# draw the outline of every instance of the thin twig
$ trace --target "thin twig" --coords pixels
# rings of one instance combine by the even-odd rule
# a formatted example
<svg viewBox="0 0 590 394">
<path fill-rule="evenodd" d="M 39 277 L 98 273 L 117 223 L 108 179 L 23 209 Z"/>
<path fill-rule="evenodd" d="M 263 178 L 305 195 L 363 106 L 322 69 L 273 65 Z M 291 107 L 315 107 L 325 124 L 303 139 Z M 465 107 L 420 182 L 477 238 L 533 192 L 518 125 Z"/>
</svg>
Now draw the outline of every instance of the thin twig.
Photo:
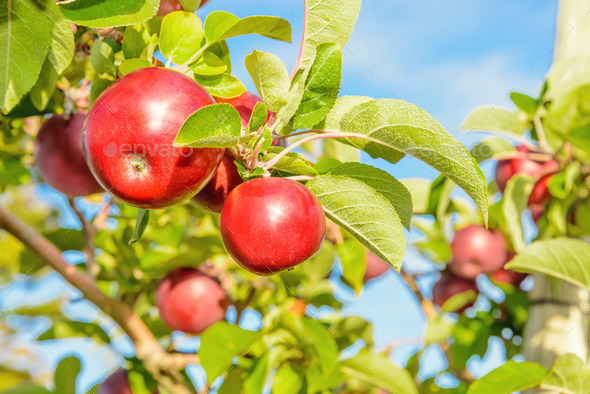
<svg viewBox="0 0 590 394">
<path fill-rule="evenodd" d="M 546 138 L 543 125 L 541 119 L 539 115 L 535 115 L 533 118 L 533 122 L 538 139 L 539 143 L 539 146 L 542 150 L 548 152 L 549 148 Z"/>
</svg>

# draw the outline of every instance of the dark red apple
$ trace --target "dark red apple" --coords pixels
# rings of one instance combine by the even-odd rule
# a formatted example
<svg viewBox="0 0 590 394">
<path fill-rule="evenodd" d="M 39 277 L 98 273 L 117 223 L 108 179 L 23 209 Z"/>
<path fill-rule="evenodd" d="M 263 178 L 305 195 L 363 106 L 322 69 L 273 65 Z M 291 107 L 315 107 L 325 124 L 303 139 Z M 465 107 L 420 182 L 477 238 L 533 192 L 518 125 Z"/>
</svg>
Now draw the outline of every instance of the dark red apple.
<svg viewBox="0 0 590 394">
<path fill-rule="evenodd" d="M 492 281 L 500 284 L 509 284 L 517 288 L 523 280 L 527 277 L 527 274 L 508 269 L 502 268 L 492 273 L 490 277 Z M 514 258 L 516 254 L 514 253 L 509 253 L 506 260 L 505 265 Z"/>
<path fill-rule="evenodd" d="M 544 214 L 545 213 L 545 209 L 543 205 L 533 205 L 528 207 L 531 213 L 531 214 L 532 219 L 536 225 L 538 222 Z"/>
<path fill-rule="evenodd" d="M 549 184 L 551 177 L 555 174 L 551 173 L 543 176 L 535 183 L 529 197 L 527 205 L 530 207 L 537 205 L 542 206 L 551 200 L 552 197 L 549 191 Z"/>
<path fill-rule="evenodd" d="M 439 280 L 433 285 L 433 303 L 438 306 L 441 307 L 451 298 L 456 295 L 469 291 L 474 291 L 477 295 L 479 291 L 475 281 L 461 278 L 451 274 L 443 274 Z M 475 303 L 471 302 L 454 312 L 461 313 L 473 305 Z"/>
<path fill-rule="evenodd" d="M 364 279 L 368 280 L 379 277 L 389 271 L 391 266 L 385 262 L 372 252 L 367 250 L 366 257 L 366 270 L 364 275 Z"/>
<path fill-rule="evenodd" d="M 534 177 L 538 176 L 541 167 L 541 163 L 525 158 L 511 158 L 513 159 L 500 160 L 498 161 L 495 172 L 495 179 L 499 190 L 503 193 L 507 183 L 510 178 L 517 174 L 525 174 Z M 526 148 L 519 146 L 516 151 L 523 152 L 529 152 Z"/>
<path fill-rule="evenodd" d="M 215 323 L 224 319 L 229 303 L 225 293 L 218 282 L 196 269 L 187 267 L 182 267 L 174 270 L 161 280 L 156 291 L 156 303 L 161 317 L 165 324 L 172 330 L 192 334 L 199 334 Z"/>
<path fill-rule="evenodd" d="M 294 266 L 310 258 L 321 248 L 326 232 L 326 221 L 322 207 L 317 199 L 306 187 L 295 181 L 281 178 L 258 178 L 241 184 L 231 192 L 222 210 L 220 222 L 221 232 L 225 246 L 236 262 L 249 271 L 262 275 L 270 275 Z"/>
<path fill-rule="evenodd" d="M 507 256 L 505 239 L 502 233 L 497 230 L 490 230 L 480 225 L 470 225 L 457 231 L 451 244 L 451 248 L 453 257 L 449 267 L 454 274 L 465 279 L 475 279 L 480 273 L 488 274 L 496 271 L 504 265 Z"/>
<path fill-rule="evenodd" d="M 182 6 L 178 0 L 161 0 L 160 2 L 160 6 L 156 15 L 157 16 L 161 16 L 161 17 L 165 16 L 170 13 L 176 11 L 180 11 L 184 10 Z M 202 6 L 206 4 L 209 0 L 201 0 L 200 6 Z"/>
<path fill-rule="evenodd" d="M 174 148 L 172 144 L 184 121 L 195 111 L 214 102 L 205 89 L 193 80 L 178 72 L 167 69 L 152 67 L 136 70 L 126 75 L 108 87 L 96 100 L 89 112 L 84 130 L 84 148 L 90 169 L 104 189 L 123 202 L 140 208 L 155 209 L 174 205 L 195 195 L 211 180 L 224 154 L 224 149 Z"/>
<path fill-rule="evenodd" d="M 103 382 L 98 390 L 98 394 L 133 394 L 128 379 L 128 371 L 121 369 L 112 374 Z"/>
<path fill-rule="evenodd" d="M 198 194 L 193 197 L 191 201 L 205 209 L 217 214 L 221 213 L 224 204 L 227 199 L 230 192 L 236 187 L 243 182 L 235 164 L 235 159 L 232 153 L 227 149 L 213 178 Z"/>
<path fill-rule="evenodd" d="M 86 196 L 104 191 L 93 176 L 86 163 L 82 145 L 82 134 L 85 117 L 84 113 L 74 113 L 66 120 L 60 115 L 55 115 L 48 119 L 41 127 L 34 144 L 34 152 L 38 171 L 45 182 L 55 189 L 71 197 Z"/>
</svg>

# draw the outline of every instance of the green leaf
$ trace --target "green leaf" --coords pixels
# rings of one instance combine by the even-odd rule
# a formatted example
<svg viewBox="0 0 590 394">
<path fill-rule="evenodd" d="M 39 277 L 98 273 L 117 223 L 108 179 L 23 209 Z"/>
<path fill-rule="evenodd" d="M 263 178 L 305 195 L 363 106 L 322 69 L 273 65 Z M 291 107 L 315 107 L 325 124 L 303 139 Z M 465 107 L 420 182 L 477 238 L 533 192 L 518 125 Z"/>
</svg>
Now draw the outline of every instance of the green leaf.
<svg viewBox="0 0 590 394">
<path fill-rule="evenodd" d="M 282 172 L 293 175 L 301 175 L 314 176 L 319 174 L 315 169 L 312 164 L 299 155 L 293 152 L 290 152 L 281 158 L 273 167 L 273 169 Z M 263 162 L 267 162 L 277 156 L 284 148 L 276 147 L 271 147 L 266 154 L 265 154 L 259 159 Z"/>
<path fill-rule="evenodd" d="M 74 38 L 70 21 L 68 21 L 58 9 L 57 7 L 52 4 L 47 11 L 49 16 L 55 23 L 53 27 L 52 36 L 47 57 L 51 62 L 58 75 L 61 75 L 68 67 L 72 61 L 74 54 L 75 47 Z"/>
<path fill-rule="evenodd" d="M 252 112 L 247 128 L 247 132 L 255 132 L 259 130 L 265 124 L 268 117 L 268 112 L 266 107 L 264 103 L 257 102 Z M 270 142 L 272 144 L 272 136 Z M 271 131 L 268 131 L 269 136 Z"/>
<path fill-rule="evenodd" d="M 517 174 L 509 179 L 507 183 L 506 188 L 503 194 L 502 206 L 505 220 L 505 230 L 510 236 L 516 252 L 518 252 L 525 248 L 525 244 L 523 232 L 522 214 L 527 208 L 527 202 L 534 183 L 534 179 L 528 176 L 521 174 Z"/>
<path fill-rule="evenodd" d="M 241 19 L 231 13 L 223 11 L 213 11 L 208 15 L 204 26 L 205 35 L 209 44 L 229 38 L 249 34 L 258 34 L 270 38 L 284 41 L 291 42 L 291 27 L 288 21 L 278 17 L 266 16 L 252 16 Z"/>
<path fill-rule="evenodd" d="M 473 110 L 466 118 L 460 128 L 467 131 L 484 131 L 500 133 L 519 136 L 523 134 L 527 129 L 526 124 L 519 118 L 518 114 L 502 108 L 491 106 L 484 106 Z"/>
<path fill-rule="evenodd" d="M 20 0 L 2 4 L 0 11 L 0 36 L 4 37 L 0 42 L 0 108 L 4 114 L 9 113 L 20 101 L 23 96 L 34 86 L 46 58 L 53 35 L 53 28 L 55 24 L 50 18 L 52 14 L 51 10 L 55 8 L 55 2 L 47 0 L 40 3 L 30 0 Z"/>
<path fill-rule="evenodd" d="M 535 387 L 539 385 L 547 375 L 547 371 L 537 363 L 527 362 L 515 362 L 509 359 L 505 364 L 487 374 L 470 385 L 467 394 L 482 394 L 511 393 L 520 391 Z"/>
<path fill-rule="evenodd" d="M 315 58 L 305 83 L 304 92 L 298 108 L 291 122 L 295 129 L 302 129 L 310 127 L 316 124 L 326 117 L 334 105 L 336 99 L 340 88 L 342 68 L 342 49 L 339 44 L 329 43 L 318 45 Z"/>
<path fill-rule="evenodd" d="M 181 128 L 174 142 L 174 146 L 181 147 L 189 146 L 192 147 L 210 147 L 225 148 L 234 146 L 239 143 L 241 134 L 241 121 L 240 116 L 236 109 L 229 104 L 222 103 L 207 106 L 200 109 L 193 113 L 185 122 Z"/>
<path fill-rule="evenodd" d="M 76 380 L 81 369 L 81 364 L 79 359 L 74 356 L 70 356 L 61 360 L 56 368 L 54 380 L 55 380 L 55 392 L 62 394 L 76 394 Z"/>
<path fill-rule="evenodd" d="M 316 130 L 321 130 L 336 131 L 340 130 L 340 123 L 343 116 L 349 111 L 358 105 L 373 100 L 372 98 L 360 96 L 343 96 L 336 100 L 333 107 L 324 120 L 323 120 L 312 128 Z M 343 143 L 335 139 L 323 139 L 323 152 L 324 156 L 334 158 L 343 162 L 356 162 L 360 161 L 360 151 L 354 147 Z"/>
<path fill-rule="evenodd" d="M 140 240 L 149 222 L 150 212 L 149 210 L 139 208 L 137 214 L 137 218 L 135 226 L 134 231 L 128 243 L 130 245 Z"/>
<path fill-rule="evenodd" d="M 235 325 L 232 325 L 226 322 L 219 322 L 207 329 L 201 336 L 201 346 L 198 352 L 201 361 L 201 365 L 207 374 L 207 381 L 210 385 L 215 379 L 232 366 L 233 359 L 237 356 L 248 352 L 253 346 L 256 341 L 261 337 L 262 333 L 245 330 Z"/>
<path fill-rule="evenodd" d="M 136 24 L 146 20 L 152 17 L 156 14 L 159 7 L 159 0 L 128 0 L 124 1 L 118 0 L 75 0 L 57 3 L 65 17 L 77 24 L 87 26 L 101 28 Z"/>
<path fill-rule="evenodd" d="M 142 53 L 149 43 L 151 38 L 149 33 L 143 24 L 137 24 L 125 28 L 123 35 L 122 50 L 126 59 L 132 59 L 141 57 Z"/>
<path fill-rule="evenodd" d="M 175 11 L 165 16 L 163 20 L 160 35 L 160 49 L 163 55 L 176 64 L 184 64 L 195 54 L 199 51 L 203 43 L 204 33 L 201 20 L 195 14 L 182 11 Z"/>
<path fill-rule="evenodd" d="M 26 384 L 16 387 L 10 388 L 1 392 L 1 394 L 51 394 L 53 393 L 42 387 L 33 385 Z"/>
<path fill-rule="evenodd" d="M 146 47 L 145 47 L 141 53 L 140 58 L 145 59 L 151 62 L 153 58 L 155 52 L 158 46 L 159 40 L 157 34 L 153 34 L 150 38 Z"/>
<path fill-rule="evenodd" d="M 406 241 L 402 223 L 399 216 L 389 201 L 374 189 L 363 182 L 352 178 L 330 175 L 324 175 L 307 182 L 306 186 L 316 195 L 322 205 L 327 216 L 346 230 L 379 257 L 391 265 L 399 271 L 405 251 Z"/>
<path fill-rule="evenodd" d="M 425 162 L 448 177 L 464 190 L 476 203 L 484 220 L 487 224 L 487 182 L 483 173 L 473 158 L 463 146 L 456 140 L 434 119 L 423 110 L 402 100 L 381 99 L 368 102 L 357 106 L 342 119 L 341 126 L 343 132 L 355 134 L 363 138 L 347 138 L 346 142 L 369 153 L 374 158 L 380 157 L 394 163 L 400 159 L 400 152 L 411 155 Z M 372 139 L 368 142 L 365 138 Z"/>
<path fill-rule="evenodd" d="M 272 392 L 282 393 L 287 394 L 299 394 L 303 386 L 302 376 L 297 372 L 289 362 L 285 362 L 280 365 L 277 370 L 273 378 L 272 385 Z"/>
<path fill-rule="evenodd" d="M 242 379 L 242 369 L 238 367 L 234 367 L 225 375 L 223 381 L 222 385 L 218 388 L 218 394 L 229 394 L 242 393 L 243 384 Z"/>
<path fill-rule="evenodd" d="M 403 225 L 409 230 L 410 229 L 412 213 L 412 204 L 411 195 L 408 189 L 400 182 L 387 172 L 372 166 L 366 164 L 356 163 L 345 163 L 331 170 L 330 174 L 352 178 L 362 181 L 385 197 L 395 209 L 401 220 Z"/>
<path fill-rule="evenodd" d="M 46 59 L 44 63 L 38 79 L 36 83 L 31 90 L 29 94 L 31 100 L 33 104 L 39 111 L 43 111 L 47 106 L 53 95 L 56 88 L 56 83 L 58 75 L 49 59 Z"/>
<path fill-rule="evenodd" d="M 199 75 L 195 75 L 194 79 L 208 91 L 213 96 L 223 98 L 231 98 L 239 96 L 244 93 L 246 89 L 238 78 L 226 73 L 224 74 L 211 76 Z"/>
<path fill-rule="evenodd" d="M 381 388 L 391 393 L 417 394 L 418 392 L 411 376 L 407 370 L 396 365 L 388 358 L 383 355 L 371 353 L 368 351 L 361 351 L 357 356 L 341 362 L 342 366 L 342 371 L 347 375 L 351 377 Z"/>
<path fill-rule="evenodd" d="M 510 152 L 514 152 L 515 148 L 512 142 L 507 139 L 502 137 L 493 136 L 484 139 L 479 142 L 472 148 L 470 152 L 477 162 L 480 163 L 484 161 L 492 158 L 496 155 L 503 153 Z"/>
<path fill-rule="evenodd" d="M 577 394 L 582 394 L 590 392 L 590 369 L 580 358 L 573 354 L 569 353 L 559 357 L 556 361 L 549 373 L 549 376 L 541 383 L 541 388 L 558 392 Z"/>
<path fill-rule="evenodd" d="M 69 320 L 61 320 L 55 322 L 52 327 L 47 330 L 36 339 L 40 341 L 69 338 L 78 338 L 82 337 L 91 338 L 99 342 L 110 343 L 110 338 L 100 326 L 94 323 L 88 323 Z"/>
<path fill-rule="evenodd" d="M 246 376 L 243 383 L 243 389 L 244 394 L 258 394 L 263 392 L 264 387 L 266 378 L 268 374 L 269 368 L 269 353 L 267 352 L 260 357 L 255 361 L 253 366 L 250 370 L 246 371 Z"/>
<path fill-rule="evenodd" d="M 114 81 L 109 79 L 104 78 L 100 78 L 93 82 L 90 87 L 90 103 L 92 104 L 107 87 L 111 85 Z"/>
<path fill-rule="evenodd" d="M 424 346 L 427 347 L 433 344 L 436 344 L 444 342 L 452 335 L 453 328 L 455 323 L 444 314 L 440 314 L 433 317 L 427 320 L 426 328 L 424 335 Z"/>
<path fill-rule="evenodd" d="M 93 45 L 90 55 L 90 60 L 93 67 L 98 73 L 114 73 L 115 68 L 114 63 L 114 53 L 112 47 L 103 40 L 96 40 Z"/>
<path fill-rule="evenodd" d="M 420 214 L 426 214 L 429 209 L 430 194 L 432 183 L 426 179 L 418 178 L 410 178 L 406 179 L 402 179 L 401 181 L 410 192 L 412 200 L 413 208 L 413 213 Z"/>
<path fill-rule="evenodd" d="M 32 305 L 24 305 L 20 307 L 16 308 L 12 308 L 10 312 L 17 315 L 38 317 L 39 316 L 47 316 L 51 317 L 56 316 L 62 316 L 62 305 L 64 300 L 60 298 L 52 300 L 42 304 Z"/>
<path fill-rule="evenodd" d="M 221 41 L 211 45 L 209 43 L 207 51 L 208 51 L 214 54 L 221 60 L 226 64 L 228 70 L 232 68 L 232 67 L 229 49 L 225 41 Z"/>
<path fill-rule="evenodd" d="M 154 67 L 152 63 L 144 59 L 134 58 L 132 59 L 128 59 L 122 62 L 119 66 L 119 75 L 123 76 L 141 68 Z"/>
<path fill-rule="evenodd" d="M 575 239 L 565 238 L 557 238 L 553 239 L 538 241 L 534 242 L 520 252 L 505 268 L 523 272 L 537 272 L 552 276 L 572 283 L 575 285 L 588 289 L 590 288 L 590 245 L 583 241 Z"/>
<path fill-rule="evenodd" d="M 245 59 L 245 65 L 261 97 L 270 111 L 277 112 L 287 103 L 287 98 L 290 84 L 287 70 L 280 58 L 275 55 L 268 53 L 254 50 L 251 54 L 247 55 Z"/>
<path fill-rule="evenodd" d="M 181 5 L 184 10 L 192 13 L 193 12 L 197 10 L 201 6 L 202 0 L 179 0 L 179 1 Z"/>
<path fill-rule="evenodd" d="M 535 115 L 538 105 L 538 101 L 535 99 L 525 94 L 520 93 L 516 92 L 510 92 L 510 98 L 518 108 L 527 114 L 531 116 Z"/>
<path fill-rule="evenodd" d="M 338 364 L 337 360 L 338 356 L 338 349 L 334 338 L 332 334 L 323 324 L 311 318 L 306 317 L 302 317 L 301 322 L 305 329 L 305 331 L 314 347 L 319 363 L 324 375 L 328 376 L 337 368 Z"/>
<path fill-rule="evenodd" d="M 353 30 L 361 8 L 361 0 L 307 0 L 306 5 L 306 23 L 304 27 L 304 33 L 299 66 L 301 68 L 306 68 L 315 56 L 316 49 L 320 44 L 330 42 L 339 44 L 344 47 L 350 36 Z"/>
<path fill-rule="evenodd" d="M 336 248 L 342 269 L 342 279 L 344 283 L 352 288 L 358 296 L 361 292 L 364 284 L 364 277 L 366 270 L 366 251 L 363 245 L 355 239 L 349 238 L 336 246 Z"/>
<path fill-rule="evenodd" d="M 196 62 L 190 65 L 190 69 L 197 75 L 217 75 L 224 74 L 228 70 L 228 66 L 215 54 L 209 51 L 205 51 L 198 59 Z"/>
</svg>

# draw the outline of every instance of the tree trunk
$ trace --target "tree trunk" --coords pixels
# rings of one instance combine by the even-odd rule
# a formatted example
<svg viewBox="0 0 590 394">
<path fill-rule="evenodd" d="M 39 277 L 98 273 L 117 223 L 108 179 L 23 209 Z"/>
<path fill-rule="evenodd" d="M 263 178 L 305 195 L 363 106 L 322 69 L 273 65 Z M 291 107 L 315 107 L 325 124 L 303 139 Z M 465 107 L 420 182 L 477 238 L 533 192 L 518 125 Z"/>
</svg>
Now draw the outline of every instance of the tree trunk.
<svg viewBox="0 0 590 394">
<path fill-rule="evenodd" d="M 565 282 L 550 278 L 540 274 L 534 274 L 535 285 L 530 294 L 531 305 L 527 322 L 524 333 L 524 355 L 527 360 L 537 362 L 547 369 L 551 368 L 557 358 L 565 353 L 573 353 L 586 362 L 588 354 L 588 320 L 590 309 L 590 293 L 586 290 Z M 567 59 L 583 60 L 590 59 L 590 45 L 586 44 L 590 41 L 590 0 L 560 0 L 556 38 L 554 63 L 563 61 Z M 544 390 L 533 390 L 528 393 L 551 393 Z"/>
</svg>

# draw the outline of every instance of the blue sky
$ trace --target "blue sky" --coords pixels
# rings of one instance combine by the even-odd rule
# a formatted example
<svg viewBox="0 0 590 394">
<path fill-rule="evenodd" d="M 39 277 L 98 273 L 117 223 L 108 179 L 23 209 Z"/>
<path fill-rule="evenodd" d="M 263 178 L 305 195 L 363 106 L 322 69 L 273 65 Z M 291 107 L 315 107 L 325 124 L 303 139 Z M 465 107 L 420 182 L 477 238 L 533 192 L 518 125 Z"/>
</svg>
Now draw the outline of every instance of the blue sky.
<svg viewBox="0 0 590 394">
<path fill-rule="evenodd" d="M 425 109 L 468 147 L 481 136 L 473 132 L 466 136 L 457 131 L 462 119 L 472 109 L 484 103 L 511 107 L 508 94 L 512 90 L 537 95 L 551 62 L 557 3 L 553 1 L 440 1 L 436 2 L 379 0 L 365 0 L 356 28 L 344 54 L 344 68 L 341 94 L 404 99 Z M 350 301 L 345 311 L 363 316 L 374 322 L 377 345 L 382 346 L 402 338 L 414 339 L 422 332 L 424 320 L 412 297 L 397 274 L 390 273 L 368 285 L 361 297 L 357 299 L 345 291 L 338 292 L 343 299 Z M 243 58 L 252 48 L 277 54 L 290 69 L 296 61 L 301 35 L 303 4 L 300 0 L 259 0 L 255 2 L 239 0 L 212 0 L 196 14 L 203 18 L 214 9 L 223 9 L 241 17 L 259 14 L 282 16 L 292 22 L 294 43 L 288 44 L 253 36 L 231 39 L 230 44 L 235 75 L 242 79 L 249 89 L 254 89 L 244 65 Z M 395 166 L 363 156 L 363 161 L 381 167 L 399 178 L 414 177 L 432 177 L 436 174 L 416 159 L 404 159 Z M 81 387 L 97 383 L 108 371 L 98 367 L 97 363 L 115 364 L 118 359 L 104 350 L 91 361 L 86 357 Z M 35 291 L 19 286 L 8 300 L 9 306 L 18 301 L 41 302 L 49 294 L 45 291 Z M 475 361 L 472 365 L 477 375 L 482 375 L 500 363 L 503 356 L 494 346 L 484 362 Z M 66 347 L 52 347 L 53 351 L 42 355 L 52 365 L 64 354 L 75 350 L 79 343 Z M 444 364 L 434 351 L 424 371 L 425 376 L 433 373 Z M 425 266 L 418 255 L 409 249 L 405 263 L 410 269 Z M 416 346 L 409 344 L 393 353 L 396 360 L 403 361 Z M 55 296 L 64 288 L 54 275 L 45 280 Z M 86 315 L 84 301 L 68 309 L 78 316 Z M 437 277 L 425 278 L 421 284 L 426 290 Z M 65 216 L 62 222 L 67 226 L 74 224 L 72 216 Z M 49 195 L 53 202 L 61 201 L 57 195 Z M 488 177 L 492 168 L 488 165 L 484 167 Z M 121 345 L 128 352 L 128 346 Z"/>
</svg>

